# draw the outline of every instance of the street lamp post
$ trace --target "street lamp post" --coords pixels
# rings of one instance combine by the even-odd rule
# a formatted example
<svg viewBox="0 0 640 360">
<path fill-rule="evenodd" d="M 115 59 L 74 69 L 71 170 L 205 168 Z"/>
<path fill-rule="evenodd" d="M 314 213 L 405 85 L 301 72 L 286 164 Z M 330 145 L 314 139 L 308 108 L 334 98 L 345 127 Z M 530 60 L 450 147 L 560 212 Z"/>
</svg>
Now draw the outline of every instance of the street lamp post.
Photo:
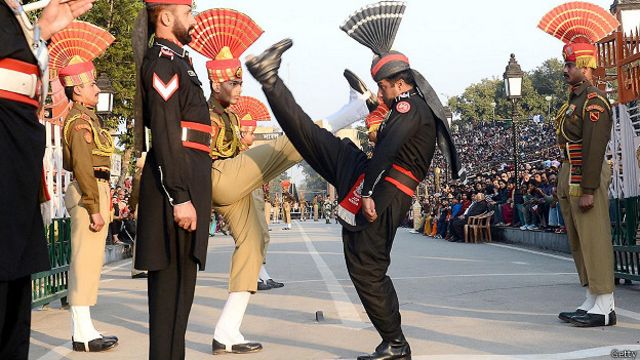
<svg viewBox="0 0 640 360">
<path fill-rule="evenodd" d="M 518 166 L 518 139 L 517 141 L 518 134 L 516 118 L 517 113 L 516 108 L 517 102 L 522 96 L 522 82 L 524 74 L 515 58 L 515 54 L 511 54 L 509 62 L 503 75 L 505 90 L 507 97 L 512 103 L 512 120 L 513 140 L 514 162 L 514 170 L 516 182 L 516 187 L 519 181 Z"/>
<path fill-rule="evenodd" d="M 551 102 L 553 98 L 553 96 L 548 95 L 544 97 L 546 98 L 545 99 L 548 103 L 548 114 L 547 118 L 549 122 L 550 120 L 550 114 Z"/>
<path fill-rule="evenodd" d="M 100 74 L 96 81 L 96 85 L 100 88 L 100 92 L 98 96 L 98 103 L 96 106 L 96 114 L 103 115 L 107 114 L 111 114 L 113 109 L 113 101 L 115 90 L 112 86 L 111 80 L 107 76 L 105 73 L 100 73 Z"/>
</svg>

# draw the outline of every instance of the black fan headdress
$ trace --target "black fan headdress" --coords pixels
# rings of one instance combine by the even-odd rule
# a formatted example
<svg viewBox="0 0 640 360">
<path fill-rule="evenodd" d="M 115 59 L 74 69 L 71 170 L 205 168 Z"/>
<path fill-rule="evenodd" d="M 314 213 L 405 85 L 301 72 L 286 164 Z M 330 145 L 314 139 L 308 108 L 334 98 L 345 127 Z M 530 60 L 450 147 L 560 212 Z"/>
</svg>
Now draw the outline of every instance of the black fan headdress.
<svg viewBox="0 0 640 360">
<path fill-rule="evenodd" d="M 410 69 L 420 95 L 431 109 L 437 120 L 437 144 L 450 165 L 453 179 L 459 178 L 461 167 L 444 112 L 443 106 L 435 92 L 427 80 L 417 71 L 410 68 L 408 57 L 399 52 L 391 50 L 407 4 L 403 1 L 380 1 L 380 2 L 368 5 L 354 12 L 340 27 L 346 34 L 374 52 L 374 57 L 371 69 L 371 75 L 376 82 L 406 70 Z"/>
<path fill-rule="evenodd" d="M 406 3 L 402 1 L 382 1 L 377 3 L 368 5 L 354 12 L 344 23 L 340 28 L 348 35 L 363 45 L 372 50 L 375 54 L 371 68 L 371 74 L 375 81 L 379 81 L 402 71 L 409 69 L 409 61 L 407 57 L 399 52 L 391 50 L 406 7 Z"/>
</svg>

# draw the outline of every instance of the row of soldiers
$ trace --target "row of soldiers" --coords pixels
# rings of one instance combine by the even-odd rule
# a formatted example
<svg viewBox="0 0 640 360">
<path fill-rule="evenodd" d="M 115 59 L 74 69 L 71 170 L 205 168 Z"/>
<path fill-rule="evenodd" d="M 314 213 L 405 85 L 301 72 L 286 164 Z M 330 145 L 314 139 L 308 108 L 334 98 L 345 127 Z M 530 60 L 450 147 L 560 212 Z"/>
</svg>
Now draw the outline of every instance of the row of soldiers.
<svg viewBox="0 0 640 360">
<path fill-rule="evenodd" d="M 376 110 L 378 102 L 359 79 L 345 73 L 356 96 L 321 127 L 304 113 L 278 75 L 282 54 L 293 45 L 287 38 L 246 62 L 250 72 L 259 82 L 286 136 L 252 148 L 254 123 L 230 108 L 240 100 L 243 82 L 240 55 L 264 32 L 246 15 L 231 9 L 208 9 L 194 18 L 191 0 L 146 0 L 136 24 L 133 40 L 137 71 L 136 134 L 140 141 L 149 128 L 152 139 L 140 177 L 139 191 L 136 268 L 148 270 L 149 359 L 185 359 L 185 332 L 195 291 L 196 273 L 206 267 L 210 206 L 228 221 L 236 243 L 231 264 L 228 297 L 214 331 L 212 353 L 248 353 L 262 350 L 261 343 L 246 340 L 239 330 L 251 295 L 256 292 L 264 267 L 269 235 L 255 190 L 303 159 L 338 190 L 338 207 L 348 271 L 368 315 L 383 340 L 373 352 L 357 359 L 411 359 L 411 349 L 402 331 L 398 299 L 391 279 L 386 274 L 395 233 L 409 206 L 419 181 L 425 177 L 438 144 L 456 178 L 460 167 L 441 103 L 428 81 L 410 66 L 407 56 L 391 49 L 398 26 L 386 19 L 402 19 L 405 3 L 385 1 L 357 10 L 340 29 L 375 53 L 370 71 L 387 112 L 377 129 L 370 132 L 370 139 L 376 144 L 371 158 L 347 140 L 340 140 L 331 133 Z M 2 312 L 0 358 L 24 359 L 28 357 L 31 289 L 30 274 L 48 269 L 49 265 L 38 201 L 39 193 L 46 197 L 41 178 L 44 134 L 36 112 L 47 92 L 48 75 L 72 104 L 63 129 L 65 168 L 75 174 L 64 200 L 72 218 L 72 250 L 68 292 L 73 326 L 72 346 L 75 351 L 105 351 L 117 345 L 118 338 L 101 334 L 92 324 L 89 307 L 96 305 L 104 242 L 105 221 L 108 198 L 109 159 L 115 148 L 94 112 L 99 93 L 92 60 L 105 51 L 114 38 L 103 30 L 87 23 L 68 24 L 91 8 L 93 0 L 50 1 L 34 28 L 17 0 L 0 1 L 0 19 L 8 31 L 0 32 L 0 67 L 3 77 L 0 90 L 0 136 L 1 168 L 15 176 L 1 179 L 12 191 L 2 191 L 0 221 L 0 305 Z M 589 82 L 597 55 L 593 43 L 618 25 L 603 14 L 602 23 L 572 27 L 560 27 L 554 14 L 544 30 L 564 40 L 565 76 L 572 87 L 569 99 L 558 118 L 558 137 L 567 157 L 561 173 L 560 204 L 568 223 L 569 237 L 582 285 L 588 288 L 585 303 L 574 312 L 560 313 L 560 318 L 578 326 L 614 325 L 612 261 L 605 187 L 610 175 L 602 160 L 611 125 L 609 101 Z M 185 44 L 208 58 L 206 65 L 211 95 L 207 101 Z M 76 33 L 94 34 L 80 38 L 91 48 L 70 50 L 65 41 Z"/>
</svg>

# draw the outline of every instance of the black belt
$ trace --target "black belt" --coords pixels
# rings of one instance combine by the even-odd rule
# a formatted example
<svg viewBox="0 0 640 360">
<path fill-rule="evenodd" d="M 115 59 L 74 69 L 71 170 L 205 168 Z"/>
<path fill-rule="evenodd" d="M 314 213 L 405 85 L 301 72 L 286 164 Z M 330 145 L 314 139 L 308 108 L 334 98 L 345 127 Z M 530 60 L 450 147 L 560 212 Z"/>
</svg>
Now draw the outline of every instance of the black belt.
<svg viewBox="0 0 640 360">
<path fill-rule="evenodd" d="M 96 179 L 100 179 L 108 181 L 110 180 L 110 171 L 98 169 L 94 169 L 94 176 Z"/>
<path fill-rule="evenodd" d="M 183 135 L 183 141 L 192 142 L 194 142 L 209 147 L 211 144 L 211 134 L 202 132 L 200 131 L 194 131 L 190 129 L 184 129 L 186 130 L 184 134 Z"/>
</svg>

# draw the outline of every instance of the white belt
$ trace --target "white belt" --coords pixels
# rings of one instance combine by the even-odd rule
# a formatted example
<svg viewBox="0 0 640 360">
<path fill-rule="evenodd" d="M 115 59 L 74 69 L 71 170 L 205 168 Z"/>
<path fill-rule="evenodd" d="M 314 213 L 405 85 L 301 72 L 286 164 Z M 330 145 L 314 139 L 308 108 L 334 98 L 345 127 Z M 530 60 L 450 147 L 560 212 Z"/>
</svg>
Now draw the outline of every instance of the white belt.
<svg viewBox="0 0 640 360">
<path fill-rule="evenodd" d="M 25 73 L 4 68 L 0 68 L 0 79 L 3 79 L 0 83 L 0 90 L 4 90 L 26 96 L 34 99 L 38 88 L 38 77 L 34 74 L 25 74 Z"/>
</svg>

